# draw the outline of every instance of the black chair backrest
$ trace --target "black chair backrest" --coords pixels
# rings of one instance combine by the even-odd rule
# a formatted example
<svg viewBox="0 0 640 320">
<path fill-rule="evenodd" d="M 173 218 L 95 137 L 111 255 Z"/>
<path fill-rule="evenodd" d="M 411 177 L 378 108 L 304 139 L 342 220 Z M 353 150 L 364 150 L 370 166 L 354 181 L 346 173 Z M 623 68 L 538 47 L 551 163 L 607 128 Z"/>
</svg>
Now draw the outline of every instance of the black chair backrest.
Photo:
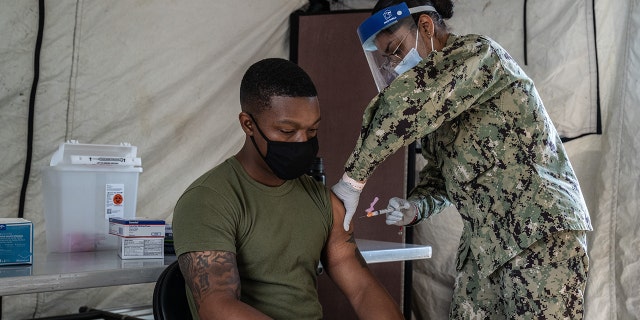
<svg viewBox="0 0 640 320">
<path fill-rule="evenodd" d="M 185 289 L 185 282 L 177 260 L 168 266 L 160 275 L 155 285 L 153 296 L 153 311 L 154 319 L 159 320 L 192 320 Z"/>
</svg>

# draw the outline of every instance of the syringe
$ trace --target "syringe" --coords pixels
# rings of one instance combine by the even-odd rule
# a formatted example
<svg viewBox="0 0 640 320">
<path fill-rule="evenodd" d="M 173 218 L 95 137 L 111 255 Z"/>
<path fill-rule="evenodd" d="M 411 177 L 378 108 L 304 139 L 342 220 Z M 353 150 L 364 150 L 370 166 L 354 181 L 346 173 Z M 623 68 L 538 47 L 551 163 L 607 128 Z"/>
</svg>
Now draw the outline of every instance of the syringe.
<svg viewBox="0 0 640 320">
<path fill-rule="evenodd" d="M 394 211 L 394 209 L 388 208 L 389 209 L 384 209 L 373 211 L 367 212 L 367 214 L 363 216 L 359 217 L 362 218 L 366 218 L 376 216 L 381 214 L 385 214 L 390 213 Z"/>
</svg>

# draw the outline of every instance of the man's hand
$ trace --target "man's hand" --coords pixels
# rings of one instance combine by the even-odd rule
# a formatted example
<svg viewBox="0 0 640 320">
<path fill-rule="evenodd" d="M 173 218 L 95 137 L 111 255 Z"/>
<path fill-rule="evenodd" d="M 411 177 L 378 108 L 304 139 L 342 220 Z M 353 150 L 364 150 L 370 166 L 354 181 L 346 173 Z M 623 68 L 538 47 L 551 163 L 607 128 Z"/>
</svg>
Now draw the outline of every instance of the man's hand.
<svg viewBox="0 0 640 320">
<path fill-rule="evenodd" d="M 364 182 L 359 184 L 354 180 L 350 178 L 345 174 L 344 174 L 341 180 L 338 181 L 331 189 L 338 198 L 343 202 L 345 209 L 345 216 L 343 226 L 345 231 L 349 230 L 350 223 L 357 208 L 359 200 L 360 195 L 364 186 Z"/>
<path fill-rule="evenodd" d="M 387 209 L 394 210 L 391 212 L 386 214 L 386 225 L 392 225 L 405 226 L 415 221 L 418 217 L 418 211 L 416 205 L 410 201 L 402 198 L 393 197 L 389 201 Z"/>
</svg>

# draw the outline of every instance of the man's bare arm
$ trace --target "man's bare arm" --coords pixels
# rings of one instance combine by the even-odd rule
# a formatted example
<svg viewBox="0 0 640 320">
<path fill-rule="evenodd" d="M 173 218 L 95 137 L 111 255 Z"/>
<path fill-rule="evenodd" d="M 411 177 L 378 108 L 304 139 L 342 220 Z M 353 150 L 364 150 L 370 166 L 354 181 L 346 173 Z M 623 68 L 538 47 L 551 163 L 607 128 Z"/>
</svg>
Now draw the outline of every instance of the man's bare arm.
<svg viewBox="0 0 640 320">
<path fill-rule="evenodd" d="M 386 290 L 370 271 L 356 244 L 353 232 L 353 225 L 349 228 L 350 232 L 344 231 L 342 223 L 345 211 L 341 201 L 332 193 L 331 196 L 333 212 L 333 226 L 323 254 L 323 265 L 329 275 L 349 300 L 357 314 L 359 319 L 382 319 L 386 320 L 395 319 L 402 320 L 403 316 L 397 304 Z"/>
<path fill-rule="evenodd" d="M 234 253 L 223 251 L 203 251 L 201 252 L 190 252 L 180 255 L 178 259 L 181 271 L 184 275 L 185 281 L 193 296 L 195 305 L 201 320 L 212 319 L 270 319 L 252 307 L 240 301 L 240 279 L 237 267 L 236 258 Z"/>
</svg>

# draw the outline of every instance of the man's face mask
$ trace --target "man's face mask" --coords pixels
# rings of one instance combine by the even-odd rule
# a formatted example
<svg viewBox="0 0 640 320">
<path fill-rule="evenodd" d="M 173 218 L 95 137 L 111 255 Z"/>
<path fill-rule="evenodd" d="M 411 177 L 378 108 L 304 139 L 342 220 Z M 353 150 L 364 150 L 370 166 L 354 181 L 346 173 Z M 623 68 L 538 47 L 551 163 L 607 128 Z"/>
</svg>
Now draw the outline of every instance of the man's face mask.
<svg viewBox="0 0 640 320">
<path fill-rule="evenodd" d="M 304 142 L 290 142 L 272 141 L 268 139 L 260 129 L 252 115 L 250 115 L 258 131 L 267 143 L 267 150 L 266 155 L 262 155 L 252 135 L 251 139 L 255 147 L 266 163 L 278 178 L 285 180 L 291 180 L 299 177 L 307 172 L 312 164 L 317 154 L 319 148 L 318 144 L 317 135 Z"/>
</svg>

